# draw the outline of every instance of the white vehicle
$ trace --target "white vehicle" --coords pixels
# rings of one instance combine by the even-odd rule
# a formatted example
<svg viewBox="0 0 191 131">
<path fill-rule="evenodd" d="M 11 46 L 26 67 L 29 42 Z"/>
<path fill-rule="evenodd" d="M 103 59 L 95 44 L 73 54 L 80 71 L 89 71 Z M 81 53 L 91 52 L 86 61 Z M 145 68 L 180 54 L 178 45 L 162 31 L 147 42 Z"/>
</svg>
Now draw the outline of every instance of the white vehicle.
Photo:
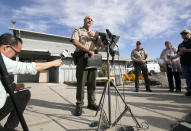
<svg viewBox="0 0 191 131">
<path fill-rule="evenodd" d="M 148 62 L 147 65 L 148 71 L 150 74 L 162 72 L 160 70 L 160 67 L 158 63 L 150 62 Z"/>
<path fill-rule="evenodd" d="M 156 73 L 162 72 L 160 70 L 160 67 L 158 63 L 156 62 L 151 62 L 153 61 L 147 63 L 148 72 L 151 74 Z M 132 73 L 130 72 L 134 71 L 134 67 L 132 63 L 129 67 L 128 65 L 127 72 L 128 73 Z"/>
</svg>

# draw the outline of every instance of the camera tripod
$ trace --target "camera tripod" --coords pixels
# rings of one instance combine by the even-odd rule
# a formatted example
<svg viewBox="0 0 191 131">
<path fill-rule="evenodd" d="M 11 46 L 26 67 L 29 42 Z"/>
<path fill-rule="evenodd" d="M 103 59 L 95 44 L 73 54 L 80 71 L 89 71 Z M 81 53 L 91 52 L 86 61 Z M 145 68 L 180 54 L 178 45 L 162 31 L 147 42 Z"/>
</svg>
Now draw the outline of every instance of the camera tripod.
<svg viewBox="0 0 191 131">
<path fill-rule="evenodd" d="M 107 127 L 111 127 L 115 126 L 118 122 L 123 116 L 127 111 L 129 111 L 133 119 L 136 123 L 136 125 L 140 128 L 141 126 L 140 125 L 131 111 L 130 107 L 127 105 L 124 99 L 117 88 L 111 80 L 110 77 L 109 60 L 109 46 L 107 49 L 107 75 L 108 75 L 106 83 L 104 88 L 103 91 L 99 104 L 99 108 L 101 112 L 100 113 L 99 122 L 97 131 L 100 131 L 101 123 L 102 119 L 107 125 Z M 125 106 L 125 109 L 124 110 L 117 118 L 112 124 L 111 119 L 111 100 L 110 87 L 110 83 L 112 84 L 118 95 L 119 95 Z M 108 89 L 108 118 L 106 112 L 104 110 L 104 105 L 106 92 Z M 97 117 L 98 112 L 97 110 L 96 115 Z"/>
</svg>

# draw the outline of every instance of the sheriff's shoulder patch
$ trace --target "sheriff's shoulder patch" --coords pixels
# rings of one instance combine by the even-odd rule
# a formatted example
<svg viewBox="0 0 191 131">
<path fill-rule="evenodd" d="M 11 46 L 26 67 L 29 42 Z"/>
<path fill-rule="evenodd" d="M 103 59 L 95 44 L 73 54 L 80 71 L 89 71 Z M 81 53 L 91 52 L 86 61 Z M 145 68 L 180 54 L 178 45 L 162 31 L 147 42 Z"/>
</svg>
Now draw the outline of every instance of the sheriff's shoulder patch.
<svg viewBox="0 0 191 131">
<path fill-rule="evenodd" d="M 75 29 L 74 32 L 78 32 L 78 29 Z"/>
</svg>

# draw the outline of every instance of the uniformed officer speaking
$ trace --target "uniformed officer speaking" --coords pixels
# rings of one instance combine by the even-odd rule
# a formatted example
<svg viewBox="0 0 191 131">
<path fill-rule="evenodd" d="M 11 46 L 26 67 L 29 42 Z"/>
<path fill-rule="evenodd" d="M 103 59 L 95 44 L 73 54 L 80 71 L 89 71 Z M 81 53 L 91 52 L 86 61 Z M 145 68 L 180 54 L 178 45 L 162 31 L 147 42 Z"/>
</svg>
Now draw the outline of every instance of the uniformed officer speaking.
<svg viewBox="0 0 191 131">
<path fill-rule="evenodd" d="M 76 116 L 80 116 L 82 113 L 82 107 L 84 103 L 83 101 L 84 97 L 84 88 L 86 80 L 87 82 L 88 102 L 88 108 L 96 111 L 100 108 L 95 104 L 95 95 L 96 83 L 96 79 L 97 69 L 85 69 L 85 65 L 84 56 L 82 55 L 79 55 L 76 60 L 77 60 L 76 65 L 76 75 L 77 81 L 76 100 L 77 98 L 75 114 Z M 71 39 L 73 43 L 76 47 L 76 52 L 78 52 L 80 54 L 80 52 L 85 52 L 89 53 L 90 57 L 93 58 L 94 56 L 94 50 L 96 42 L 98 42 L 98 34 L 91 30 L 90 29 L 93 23 L 93 17 L 91 16 L 86 16 L 84 20 L 84 26 L 77 29 L 75 29 L 72 35 Z"/>
<path fill-rule="evenodd" d="M 150 88 L 150 80 L 148 78 L 148 69 L 146 64 L 149 58 L 147 52 L 142 48 L 141 47 L 141 42 L 139 41 L 137 41 L 136 45 L 136 49 L 134 49 L 131 53 L 131 59 L 132 59 L 135 70 L 134 72 L 135 74 L 135 86 L 136 90 L 134 91 L 138 92 L 139 90 L 139 77 L 141 73 L 142 70 L 143 76 L 145 81 L 146 91 L 151 92 L 153 91 Z"/>
</svg>

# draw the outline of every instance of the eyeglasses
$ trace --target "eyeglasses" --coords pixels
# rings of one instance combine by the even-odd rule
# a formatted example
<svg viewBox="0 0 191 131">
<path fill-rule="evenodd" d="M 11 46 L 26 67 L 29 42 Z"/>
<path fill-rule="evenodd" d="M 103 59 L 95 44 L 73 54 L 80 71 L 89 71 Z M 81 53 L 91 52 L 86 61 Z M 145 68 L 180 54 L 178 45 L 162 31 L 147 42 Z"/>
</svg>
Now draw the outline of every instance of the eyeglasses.
<svg viewBox="0 0 191 131">
<path fill-rule="evenodd" d="M 17 51 L 11 46 L 9 47 L 15 52 L 15 56 L 17 56 L 21 53 Z"/>
</svg>

